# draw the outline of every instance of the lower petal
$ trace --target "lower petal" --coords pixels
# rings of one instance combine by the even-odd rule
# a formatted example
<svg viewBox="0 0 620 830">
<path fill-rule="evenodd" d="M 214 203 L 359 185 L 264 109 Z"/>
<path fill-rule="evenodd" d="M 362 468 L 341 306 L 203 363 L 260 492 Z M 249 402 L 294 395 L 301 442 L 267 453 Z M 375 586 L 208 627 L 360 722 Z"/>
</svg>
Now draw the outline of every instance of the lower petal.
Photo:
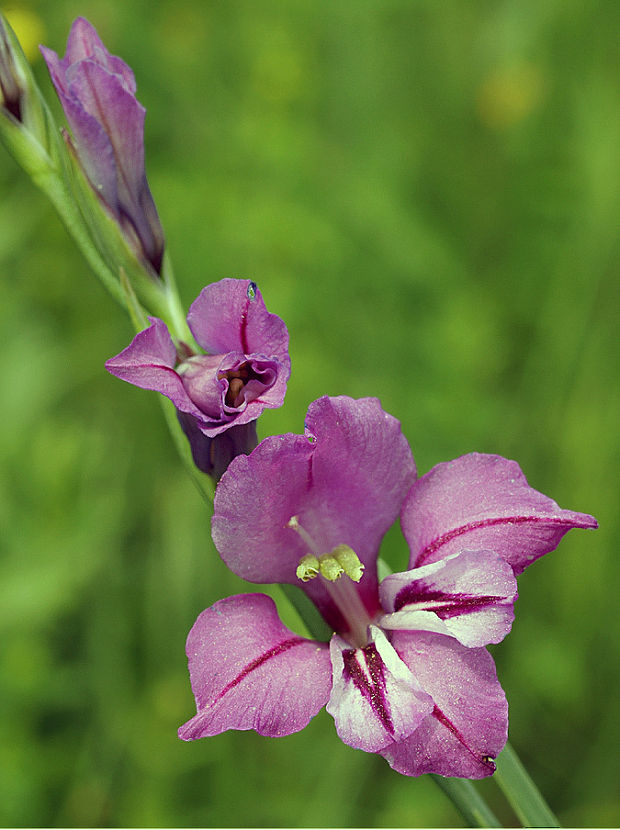
<svg viewBox="0 0 620 830">
<path fill-rule="evenodd" d="M 493 659 L 485 648 L 466 648 L 453 639 L 436 634 L 425 633 L 394 632 L 393 643 L 401 657 L 434 701 L 434 709 L 413 734 L 399 742 L 395 742 L 381 752 L 395 770 L 406 775 L 415 776 L 427 773 L 468 778 L 481 778 L 492 774 L 495 769 L 493 760 L 506 744 L 508 725 L 508 708 L 506 698 L 497 678 Z"/>
<path fill-rule="evenodd" d="M 296 635 L 280 622 L 274 601 L 264 594 L 244 594 L 223 599 L 201 613 L 189 634 L 186 647 L 191 681 L 198 713 L 179 729 L 179 737 L 188 740 L 215 735 L 230 729 L 244 730 L 253 729 L 263 735 L 274 737 L 290 734 L 302 730 L 326 703 L 331 685 L 331 670 L 327 644 L 311 641 Z"/>
<path fill-rule="evenodd" d="M 410 735 L 433 709 L 433 702 L 392 647 L 383 632 L 371 625 L 372 642 L 364 648 L 354 648 L 336 634 L 332 639 L 330 647 L 333 671 L 333 689 L 326 709 L 334 718 L 338 735 L 345 744 L 370 752 L 376 752 Z"/>
</svg>

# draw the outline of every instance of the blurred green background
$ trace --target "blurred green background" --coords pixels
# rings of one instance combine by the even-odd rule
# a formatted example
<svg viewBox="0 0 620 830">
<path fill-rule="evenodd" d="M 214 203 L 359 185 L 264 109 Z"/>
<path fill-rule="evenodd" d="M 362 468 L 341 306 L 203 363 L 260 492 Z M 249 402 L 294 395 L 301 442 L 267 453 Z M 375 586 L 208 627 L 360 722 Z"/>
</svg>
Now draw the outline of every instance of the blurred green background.
<svg viewBox="0 0 620 830">
<path fill-rule="evenodd" d="M 521 578 L 515 630 L 493 653 L 511 706 L 511 741 L 564 824 L 610 827 L 620 821 L 619 772 L 618 470 L 619 466 L 618 248 L 620 113 L 620 4 L 603 0 L 520 0 L 515 2 L 406 0 L 33 0 L 28 4 L 5 4 L 51 103 L 53 90 L 33 46 L 42 41 L 63 55 L 69 25 L 80 14 L 93 21 L 108 46 L 133 66 L 146 110 L 147 167 L 185 303 L 191 302 L 204 284 L 226 276 L 251 277 L 290 328 L 293 371 L 285 407 L 261 418 L 260 434 L 302 430 L 307 404 L 322 394 L 376 395 L 401 420 L 421 470 L 474 449 L 518 459 L 531 484 L 567 507 L 596 514 L 600 531 L 573 533 Z M 89 272 L 49 205 L 0 147 L 1 378 L 0 417 L 0 824 L 22 826 L 458 826 L 461 820 L 431 780 L 399 777 L 381 759 L 343 746 L 324 711 L 300 734 L 273 741 L 250 733 L 230 733 L 188 745 L 177 740 L 176 728 L 194 713 L 184 654 L 184 639 L 198 612 L 222 596 L 251 588 L 226 571 L 210 544 L 208 512 L 175 455 L 155 396 L 113 379 L 102 367 L 133 335 L 128 321 Z M 407 559 L 397 529 L 389 532 L 382 554 L 399 570 Z M 479 786 L 507 822 L 512 818 L 491 781 Z"/>
</svg>

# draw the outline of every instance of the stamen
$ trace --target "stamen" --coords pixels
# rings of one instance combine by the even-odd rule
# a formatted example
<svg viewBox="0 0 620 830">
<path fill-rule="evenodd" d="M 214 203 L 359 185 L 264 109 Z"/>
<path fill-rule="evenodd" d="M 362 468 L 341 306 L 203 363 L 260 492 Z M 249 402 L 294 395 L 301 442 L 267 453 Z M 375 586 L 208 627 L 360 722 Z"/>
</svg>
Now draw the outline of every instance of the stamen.
<svg viewBox="0 0 620 830">
<path fill-rule="evenodd" d="M 329 554 L 324 554 L 319 557 L 319 564 L 321 576 L 330 582 L 334 582 L 340 578 L 344 572 L 344 570 L 333 555 Z"/>
<path fill-rule="evenodd" d="M 334 549 L 331 554 L 336 560 L 341 567 L 343 572 L 355 582 L 359 582 L 363 574 L 365 567 L 361 562 L 353 549 L 347 545 L 341 544 Z"/>
<path fill-rule="evenodd" d="M 232 378 L 229 382 L 229 388 L 225 397 L 225 403 L 229 406 L 234 407 L 238 405 L 237 398 L 244 386 L 244 381 L 240 378 Z"/>
<path fill-rule="evenodd" d="M 297 577 L 305 582 L 314 578 L 319 574 L 329 582 L 336 582 L 344 573 L 355 582 L 359 582 L 363 574 L 364 566 L 360 561 L 353 549 L 346 545 L 338 545 L 332 552 L 323 554 L 318 557 L 314 554 L 307 554 L 302 557 L 296 572 Z M 301 528 L 295 516 L 289 521 L 288 525 L 299 532 L 307 543 L 312 538 Z"/>
<path fill-rule="evenodd" d="M 318 550 L 318 547 L 313 539 L 307 531 L 300 525 L 298 516 L 292 516 L 286 525 L 295 531 L 302 539 L 305 542 L 308 549 L 315 552 Z"/>
<path fill-rule="evenodd" d="M 315 552 L 319 550 L 314 538 L 300 525 L 298 516 L 291 516 L 286 526 L 295 531 L 305 543 L 311 553 L 305 554 L 300 560 L 296 572 L 297 578 L 303 582 L 307 582 L 319 576 L 324 580 L 323 584 L 346 622 L 347 629 L 341 633 L 357 648 L 366 646 L 368 642 L 367 630 L 372 621 L 362 601 L 357 588 L 353 583 L 359 582 L 363 574 L 364 566 L 352 548 L 343 544 L 336 546 L 331 552 L 317 556 Z M 350 578 L 342 579 L 343 574 Z"/>
<path fill-rule="evenodd" d="M 340 611 L 349 627 L 349 632 L 346 638 L 356 647 L 365 647 L 368 643 L 367 630 L 372 621 L 363 603 L 356 587 L 350 580 L 339 580 L 335 582 L 327 582 L 325 586 L 332 599 Z"/>
<path fill-rule="evenodd" d="M 229 385 L 225 398 L 225 403 L 227 406 L 234 407 L 241 405 L 242 401 L 239 397 L 245 385 L 254 375 L 248 363 L 241 363 L 237 370 L 229 370 L 219 373 L 218 377 L 228 379 Z"/>
<path fill-rule="evenodd" d="M 320 566 L 319 559 L 312 554 L 308 554 L 303 556 L 296 571 L 296 575 L 302 582 L 306 582 L 316 577 L 319 573 Z"/>
</svg>

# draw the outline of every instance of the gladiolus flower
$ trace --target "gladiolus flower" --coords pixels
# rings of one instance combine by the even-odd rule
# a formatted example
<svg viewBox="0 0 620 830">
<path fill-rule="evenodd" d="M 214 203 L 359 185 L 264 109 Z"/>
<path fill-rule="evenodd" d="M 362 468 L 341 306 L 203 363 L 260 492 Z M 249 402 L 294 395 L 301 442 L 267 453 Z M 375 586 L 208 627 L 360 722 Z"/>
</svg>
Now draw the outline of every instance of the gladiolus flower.
<svg viewBox="0 0 620 830">
<path fill-rule="evenodd" d="M 491 774 L 507 736 L 507 703 L 486 644 L 500 642 L 511 628 L 516 590 L 515 572 L 557 545 L 562 535 L 572 527 L 596 527 L 593 517 L 560 509 L 556 503 L 529 487 L 517 464 L 495 456 L 472 454 L 436 468 L 417 481 L 413 457 L 397 421 L 381 409 L 378 399 L 321 398 L 309 407 L 305 436 L 285 435 L 265 439 L 250 455 L 236 458 L 222 478 L 215 496 L 213 539 L 223 559 L 234 572 L 251 582 L 299 584 L 335 632 L 328 644 L 297 636 L 280 622 L 273 600 L 258 593 L 224 598 L 199 616 L 186 643 L 197 714 L 178 730 L 181 738 L 189 741 L 231 729 L 253 729 L 266 736 L 286 735 L 304 728 L 324 704 L 334 719 L 339 737 L 350 746 L 383 755 L 396 770 L 409 776 L 429 772 L 477 779 Z M 400 512 L 411 551 L 408 571 L 390 575 L 378 584 L 376 563 L 381 539 Z"/>
<path fill-rule="evenodd" d="M 190 308 L 187 318 L 188 325 L 197 343 L 206 353 L 196 354 L 185 344 L 175 345 L 164 321 L 150 317 L 151 326 L 137 335 L 128 347 L 105 364 L 109 372 L 134 385 L 162 393 L 174 403 L 182 426 L 190 442 L 195 463 L 202 470 L 215 478 L 220 476 L 232 458 L 241 453 L 249 453 L 256 445 L 256 431 L 253 423 L 265 408 L 276 408 L 282 405 L 290 372 L 290 359 L 288 353 L 288 333 L 284 323 L 277 315 L 268 313 L 258 287 L 248 280 L 225 279 L 204 288 Z"/>
</svg>

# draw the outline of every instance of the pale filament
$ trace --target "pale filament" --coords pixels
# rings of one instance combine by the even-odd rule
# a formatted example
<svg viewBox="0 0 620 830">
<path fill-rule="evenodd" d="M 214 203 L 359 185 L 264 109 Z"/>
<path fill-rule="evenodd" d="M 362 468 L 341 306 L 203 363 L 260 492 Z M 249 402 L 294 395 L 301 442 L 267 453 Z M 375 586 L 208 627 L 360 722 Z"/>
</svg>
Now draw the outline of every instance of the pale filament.
<svg viewBox="0 0 620 830">
<path fill-rule="evenodd" d="M 368 644 L 367 627 L 372 621 L 367 610 L 362 602 L 355 583 L 345 575 L 333 582 L 325 579 L 321 574 L 319 578 L 342 615 L 349 629 L 349 639 L 354 646 L 362 647 Z M 286 525 L 294 530 L 306 544 L 308 551 L 318 557 L 323 553 L 311 535 L 300 524 L 297 516 L 293 516 Z"/>
</svg>

